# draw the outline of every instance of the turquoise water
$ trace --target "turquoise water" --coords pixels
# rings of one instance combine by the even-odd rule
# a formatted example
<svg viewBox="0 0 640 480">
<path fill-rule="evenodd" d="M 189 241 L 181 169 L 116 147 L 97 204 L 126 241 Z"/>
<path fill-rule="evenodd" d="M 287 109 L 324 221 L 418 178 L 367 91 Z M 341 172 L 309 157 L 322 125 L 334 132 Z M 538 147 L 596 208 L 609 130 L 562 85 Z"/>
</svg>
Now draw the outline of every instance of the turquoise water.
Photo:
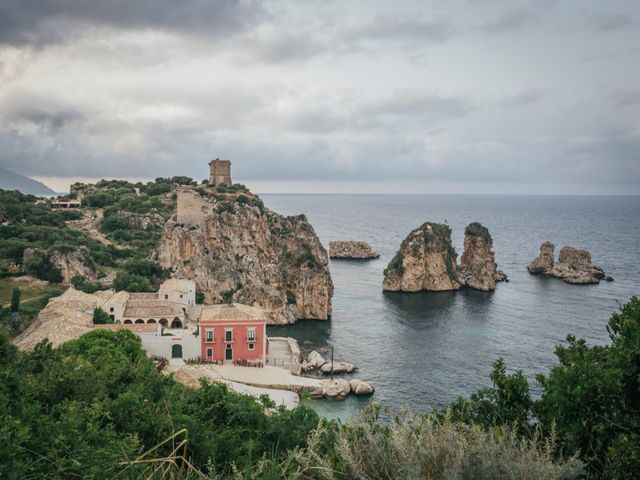
<svg viewBox="0 0 640 480">
<path fill-rule="evenodd" d="M 286 215 L 305 213 L 325 246 L 332 240 L 363 239 L 381 253 L 381 258 L 367 262 L 331 261 L 330 268 L 335 287 L 332 319 L 328 321 L 301 321 L 290 327 L 269 327 L 271 335 L 288 335 L 298 339 L 304 348 L 333 348 L 335 359 L 354 363 L 360 368 L 355 377 L 372 383 L 376 388 L 374 399 L 386 406 L 424 412 L 488 385 L 492 361 L 502 356 L 510 369 L 521 369 L 532 380 L 536 372 L 546 372 L 554 362 L 554 347 L 570 333 L 594 343 L 607 343 L 606 324 L 612 312 L 633 295 L 640 295 L 640 197 L 460 196 L 381 195 L 263 195 L 266 206 Z M 464 227 L 472 221 L 479 221 L 488 227 L 493 237 L 497 263 L 509 276 L 511 282 L 500 284 L 493 293 L 471 291 L 407 294 L 381 292 L 382 272 L 408 232 L 428 220 L 448 223 L 452 227 L 454 245 L 461 255 Z M 525 267 L 538 252 L 540 244 L 548 239 L 556 245 L 556 257 L 564 244 L 589 249 L 594 262 L 615 278 L 614 282 L 585 286 L 568 285 L 559 280 L 532 276 Z M 319 413 L 331 417 L 345 418 L 366 404 L 367 400 L 351 396 L 344 402 L 310 401 Z"/>
</svg>

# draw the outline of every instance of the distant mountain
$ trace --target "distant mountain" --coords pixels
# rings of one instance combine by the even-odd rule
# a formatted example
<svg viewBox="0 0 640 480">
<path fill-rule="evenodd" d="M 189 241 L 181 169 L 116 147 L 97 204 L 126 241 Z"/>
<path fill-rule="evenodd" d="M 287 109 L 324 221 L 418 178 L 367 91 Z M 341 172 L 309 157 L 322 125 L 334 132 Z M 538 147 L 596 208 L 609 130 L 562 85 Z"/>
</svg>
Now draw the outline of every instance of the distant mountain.
<svg viewBox="0 0 640 480">
<path fill-rule="evenodd" d="M 42 183 L 25 176 L 15 173 L 1 167 L 0 168 L 0 188 L 7 190 L 18 190 L 24 194 L 31 194 L 39 196 L 48 196 L 57 195 L 54 191 Z"/>
</svg>

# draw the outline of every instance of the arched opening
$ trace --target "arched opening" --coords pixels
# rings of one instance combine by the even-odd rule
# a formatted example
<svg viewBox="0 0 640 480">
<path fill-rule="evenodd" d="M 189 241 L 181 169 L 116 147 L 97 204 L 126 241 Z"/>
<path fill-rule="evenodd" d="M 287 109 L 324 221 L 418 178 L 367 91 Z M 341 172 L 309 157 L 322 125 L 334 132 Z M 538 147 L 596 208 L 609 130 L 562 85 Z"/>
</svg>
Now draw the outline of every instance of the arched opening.
<svg viewBox="0 0 640 480">
<path fill-rule="evenodd" d="M 163 318 L 162 317 L 159 321 L 160 324 L 164 327 L 165 327 L 169 324 L 168 323 L 167 319 Z"/>
<path fill-rule="evenodd" d="M 173 320 L 171 323 L 171 328 L 182 328 L 182 323 L 180 319 L 176 317 Z"/>
<path fill-rule="evenodd" d="M 182 353 L 183 355 L 182 349 L 182 345 L 178 344 L 173 344 L 172 347 L 171 354 L 171 358 L 182 358 Z"/>
<path fill-rule="evenodd" d="M 149 319 L 147 322 L 147 324 L 156 324 L 156 320 L 154 319 Z"/>
<path fill-rule="evenodd" d="M 132 324 L 133 322 L 131 320 L 127 319 L 128 320 L 124 320 L 124 324 Z"/>
<path fill-rule="evenodd" d="M 136 319 L 135 322 L 135 324 L 143 324 L 145 323 L 143 319 Z"/>
</svg>

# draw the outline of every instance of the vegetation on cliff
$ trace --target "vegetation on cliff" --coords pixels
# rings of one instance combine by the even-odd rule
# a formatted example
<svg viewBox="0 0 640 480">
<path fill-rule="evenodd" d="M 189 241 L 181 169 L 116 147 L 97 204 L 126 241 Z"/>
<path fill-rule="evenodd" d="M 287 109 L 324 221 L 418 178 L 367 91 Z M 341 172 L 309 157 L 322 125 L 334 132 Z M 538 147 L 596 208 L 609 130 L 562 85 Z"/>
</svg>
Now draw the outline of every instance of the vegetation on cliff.
<svg viewBox="0 0 640 480">
<path fill-rule="evenodd" d="M 479 237 L 484 239 L 488 244 L 492 244 L 492 238 L 488 230 L 485 226 L 478 222 L 471 222 L 465 229 L 465 235 Z"/>
</svg>

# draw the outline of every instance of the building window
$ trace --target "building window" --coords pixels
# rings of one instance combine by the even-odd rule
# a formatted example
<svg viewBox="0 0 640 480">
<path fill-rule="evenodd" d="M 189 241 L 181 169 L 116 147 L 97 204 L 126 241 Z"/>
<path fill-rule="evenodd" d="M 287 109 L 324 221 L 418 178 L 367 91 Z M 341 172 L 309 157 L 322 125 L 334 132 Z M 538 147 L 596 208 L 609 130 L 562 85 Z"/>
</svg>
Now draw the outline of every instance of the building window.
<svg viewBox="0 0 640 480">
<path fill-rule="evenodd" d="M 164 297 L 166 299 L 170 298 L 169 297 L 168 294 L 165 294 Z"/>
<path fill-rule="evenodd" d="M 248 349 L 250 350 L 254 350 L 254 345 L 255 344 L 251 343 L 248 345 Z"/>
<path fill-rule="evenodd" d="M 232 342 L 233 340 L 233 331 L 231 330 L 226 330 L 225 333 L 225 341 L 228 342 Z"/>
<path fill-rule="evenodd" d="M 247 340 L 250 341 L 255 341 L 256 336 L 255 335 L 255 328 L 249 328 L 247 331 Z"/>
<path fill-rule="evenodd" d="M 114 312 L 114 307 L 110 307 L 110 312 Z"/>
<path fill-rule="evenodd" d="M 213 342 L 214 340 L 214 330 L 210 329 L 207 329 L 206 332 L 206 342 Z"/>
<path fill-rule="evenodd" d="M 212 359 L 213 355 L 213 348 L 207 348 L 206 351 L 206 356 L 208 360 Z"/>
<path fill-rule="evenodd" d="M 183 297 L 182 293 L 180 296 L 181 300 Z"/>
</svg>

